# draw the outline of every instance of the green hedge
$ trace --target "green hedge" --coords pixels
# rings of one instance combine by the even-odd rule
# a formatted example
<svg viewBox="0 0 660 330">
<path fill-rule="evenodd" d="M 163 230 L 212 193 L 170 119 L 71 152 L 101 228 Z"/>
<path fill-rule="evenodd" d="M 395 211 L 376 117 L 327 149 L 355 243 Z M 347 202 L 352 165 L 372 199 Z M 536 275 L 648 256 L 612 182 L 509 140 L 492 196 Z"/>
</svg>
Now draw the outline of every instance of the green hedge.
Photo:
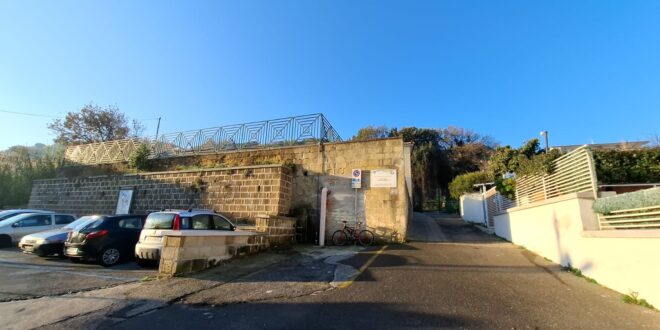
<svg viewBox="0 0 660 330">
<path fill-rule="evenodd" d="M 660 183 L 660 148 L 652 148 L 650 149 L 645 149 L 625 151 L 611 150 L 594 150 L 593 153 L 597 176 L 599 182 L 605 184 L 632 183 Z"/>
<path fill-rule="evenodd" d="M 489 173 L 485 172 L 473 172 L 456 176 L 453 181 L 449 184 L 449 188 L 451 197 L 457 200 L 464 194 L 475 191 L 474 183 L 475 184 L 493 182 L 493 175 Z"/>
<path fill-rule="evenodd" d="M 660 187 L 631 192 L 609 197 L 600 198 L 595 201 L 592 208 L 595 212 L 603 214 L 608 214 L 613 211 L 648 207 L 660 205 Z"/>
</svg>

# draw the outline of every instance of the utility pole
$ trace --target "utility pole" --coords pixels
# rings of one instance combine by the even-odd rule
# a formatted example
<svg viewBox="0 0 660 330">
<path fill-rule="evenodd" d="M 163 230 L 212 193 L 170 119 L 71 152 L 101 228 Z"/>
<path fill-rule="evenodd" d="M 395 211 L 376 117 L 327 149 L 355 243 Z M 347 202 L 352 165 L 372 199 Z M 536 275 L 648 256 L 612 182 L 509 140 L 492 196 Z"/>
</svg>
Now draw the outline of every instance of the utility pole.
<svg viewBox="0 0 660 330">
<path fill-rule="evenodd" d="M 545 143 L 545 153 L 547 154 L 549 151 L 548 132 L 547 130 L 546 130 L 540 132 L 540 135 L 544 137 Z"/>
<path fill-rule="evenodd" d="M 155 140 L 158 140 L 159 129 L 161 120 L 161 117 L 158 117 L 158 122 L 157 127 Z"/>
</svg>

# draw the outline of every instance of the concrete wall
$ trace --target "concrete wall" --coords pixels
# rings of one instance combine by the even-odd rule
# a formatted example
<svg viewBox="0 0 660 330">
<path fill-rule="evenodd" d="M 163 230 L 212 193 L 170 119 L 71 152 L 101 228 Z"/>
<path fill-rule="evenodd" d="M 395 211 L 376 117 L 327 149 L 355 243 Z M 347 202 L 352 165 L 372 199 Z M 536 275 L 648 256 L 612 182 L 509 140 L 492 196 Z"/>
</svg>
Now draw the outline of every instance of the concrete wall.
<svg viewBox="0 0 660 330">
<path fill-rule="evenodd" d="M 222 262 L 237 257 L 251 255 L 272 248 L 286 246 L 293 243 L 295 232 L 294 227 L 296 220 L 288 217 L 260 216 L 256 218 L 256 232 L 244 231 L 225 232 L 219 231 L 177 231 L 166 234 L 164 238 L 164 244 L 159 265 L 159 275 L 168 277 L 187 274 L 216 266 Z"/>
<path fill-rule="evenodd" d="M 484 203 L 483 198 L 481 194 L 467 194 L 460 197 L 460 208 L 461 216 L 464 221 L 468 222 L 485 224 Z"/>
<path fill-rule="evenodd" d="M 531 205 L 510 209 L 505 213 L 495 216 L 495 231 L 497 235 L 562 265 L 579 269 L 587 276 L 593 278 L 603 285 L 622 293 L 638 292 L 640 296 L 656 306 L 660 306 L 660 264 L 658 254 L 660 250 L 660 230 L 620 230 L 598 231 L 590 230 L 596 221 L 594 214 L 591 210 L 594 197 L 578 194 L 571 194 Z"/>
<path fill-rule="evenodd" d="M 280 215 L 289 214 L 292 189 L 291 168 L 278 165 L 268 165 L 217 169 L 97 176 L 69 179 L 65 178 L 34 181 L 29 204 L 31 208 L 47 209 L 80 215 L 99 213 L 115 214 L 118 194 L 121 187 L 135 187 L 132 211 L 136 213 L 167 208 L 187 209 L 192 207 L 211 209 L 225 213 L 236 218 L 255 218 L 257 214 Z"/>
</svg>

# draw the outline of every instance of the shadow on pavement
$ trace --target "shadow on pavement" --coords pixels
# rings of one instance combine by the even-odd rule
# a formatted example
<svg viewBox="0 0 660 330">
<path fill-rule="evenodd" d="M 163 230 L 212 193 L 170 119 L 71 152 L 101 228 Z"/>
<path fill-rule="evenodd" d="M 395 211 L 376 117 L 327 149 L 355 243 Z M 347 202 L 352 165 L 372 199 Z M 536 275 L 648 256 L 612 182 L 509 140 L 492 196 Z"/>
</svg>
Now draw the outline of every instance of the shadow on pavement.
<svg viewBox="0 0 660 330">
<path fill-rule="evenodd" d="M 176 305 L 153 314 L 137 317 L 121 323 L 114 327 L 119 329 L 152 328 L 168 329 L 179 328 L 191 328 L 253 329 L 257 328 L 280 329 L 302 329 L 306 328 L 321 329 L 378 329 L 432 327 L 437 328 L 450 327 L 454 328 L 469 327 L 483 327 L 487 325 L 476 318 L 467 318 L 458 316 L 426 313 L 402 304 L 388 303 L 351 303 L 347 302 L 337 303 L 288 303 L 264 303 L 232 305 L 216 308 L 204 308 Z"/>
</svg>

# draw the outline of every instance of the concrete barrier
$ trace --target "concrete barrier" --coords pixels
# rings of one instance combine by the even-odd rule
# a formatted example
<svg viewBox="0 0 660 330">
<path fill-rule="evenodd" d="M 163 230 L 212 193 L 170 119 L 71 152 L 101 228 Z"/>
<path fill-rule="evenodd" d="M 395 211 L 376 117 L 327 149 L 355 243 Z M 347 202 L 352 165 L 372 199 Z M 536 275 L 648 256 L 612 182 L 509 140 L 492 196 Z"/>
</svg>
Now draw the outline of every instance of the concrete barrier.
<svg viewBox="0 0 660 330">
<path fill-rule="evenodd" d="M 219 265 L 224 261 L 237 257 L 251 255 L 275 247 L 280 247 L 292 244 L 295 236 L 295 219 L 286 217 L 258 216 L 256 222 L 256 231 L 219 231 L 205 230 L 172 232 L 164 236 L 164 245 L 161 256 L 158 275 L 168 277 L 177 276 L 196 272 Z"/>
</svg>

